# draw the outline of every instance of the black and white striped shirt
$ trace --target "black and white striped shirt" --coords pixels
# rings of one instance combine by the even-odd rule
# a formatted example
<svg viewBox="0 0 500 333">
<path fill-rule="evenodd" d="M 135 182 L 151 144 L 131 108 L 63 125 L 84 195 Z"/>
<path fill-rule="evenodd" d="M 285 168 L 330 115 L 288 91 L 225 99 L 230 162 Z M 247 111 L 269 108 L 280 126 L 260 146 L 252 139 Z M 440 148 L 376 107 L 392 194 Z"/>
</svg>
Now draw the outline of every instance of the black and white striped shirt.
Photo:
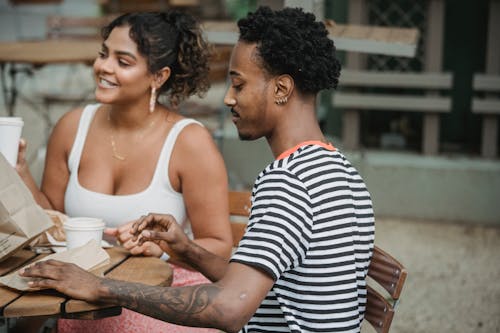
<svg viewBox="0 0 500 333">
<path fill-rule="evenodd" d="M 374 217 L 370 196 L 361 177 L 341 153 L 331 146 L 315 142 L 306 142 L 270 164 L 259 175 L 253 187 L 251 214 L 246 232 L 231 261 L 262 269 L 275 280 L 275 284 L 255 314 L 244 328 L 242 332 L 359 332 L 366 304 L 366 276 L 373 248 L 374 234 Z"/>
</svg>

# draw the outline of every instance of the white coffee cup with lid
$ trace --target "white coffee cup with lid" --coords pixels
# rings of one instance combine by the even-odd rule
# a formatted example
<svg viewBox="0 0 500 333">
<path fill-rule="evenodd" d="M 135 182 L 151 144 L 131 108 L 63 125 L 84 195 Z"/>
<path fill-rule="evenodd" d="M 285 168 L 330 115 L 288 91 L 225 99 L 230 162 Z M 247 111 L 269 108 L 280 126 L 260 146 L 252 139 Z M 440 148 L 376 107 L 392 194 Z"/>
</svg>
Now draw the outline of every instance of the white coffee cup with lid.
<svg viewBox="0 0 500 333">
<path fill-rule="evenodd" d="M 2 153 L 8 162 L 15 168 L 17 161 L 19 147 L 19 143 L 21 136 L 21 134 L 24 123 L 21 117 L 0 117 L 0 153 Z"/>
<path fill-rule="evenodd" d="M 105 222 L 101 219 L 97 218 L 85 217 L 71 217 L 66 220 L 63 225 L 64 230 L 66 235 L 66 246 L 68 250 L 77 247 L 82 246 L 92 239 L 96 240 L 98 244 L 102 244 L 101 243 L 105 226 Z"/>
</svg>

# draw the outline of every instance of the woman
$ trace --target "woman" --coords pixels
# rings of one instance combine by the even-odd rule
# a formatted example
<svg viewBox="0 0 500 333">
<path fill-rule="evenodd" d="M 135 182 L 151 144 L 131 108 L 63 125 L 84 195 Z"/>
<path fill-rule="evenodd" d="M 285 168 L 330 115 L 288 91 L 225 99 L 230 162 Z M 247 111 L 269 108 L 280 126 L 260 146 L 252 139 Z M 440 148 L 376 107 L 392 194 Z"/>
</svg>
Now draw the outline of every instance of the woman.
<svg viewBox="0 0 500 333">
<path fill-rule="evenodd" d="M 109 228 L 106 233 L 113 236 L 134 254 L 162 256 L 163 251 L 152 242 L 139 246 L 131 240 L 129 230 L 131 222 L 150 212 L 165 213 L 173 215 L 198 244 L 210 251 L 226 258 L 230 255 L 231 241 L 227 197 L 227 176 L 223 160 L 208 131 L 194 120 L 184 118 L 174 111 L 179 102 L 193 94 L 202 95 L 208 88 L 208 47 L 195 20 L 189 15 L 177 12 L 162 13 L 138 13 L 121 15 L 102 30 L 103 44 L 94 65 L 94 75 L 96 83 L 95 98 L 100 103 L 66 113 L 56 125 L 49 141 L 41 191 L 36 185 L 29 171 L 24 157 L 26 148 L 25 142 L 21 144 L 17 170 L 41 206 L 64 212 L 70 216 L 93 216 L 103 218 Z M 60 331 L 148 331 L 181 332 L 179 326 L 171 325 L 125 310 L 121 317 L 81 323 L 69 320 L 60 320 L 58 326 Z M 208 281 L 200 274 L 174 265 L 174 285 L 196 284 Z M 157 102 L 157 96 L 162 94 L 168 96 L 169 106 Z"/>
</svg>

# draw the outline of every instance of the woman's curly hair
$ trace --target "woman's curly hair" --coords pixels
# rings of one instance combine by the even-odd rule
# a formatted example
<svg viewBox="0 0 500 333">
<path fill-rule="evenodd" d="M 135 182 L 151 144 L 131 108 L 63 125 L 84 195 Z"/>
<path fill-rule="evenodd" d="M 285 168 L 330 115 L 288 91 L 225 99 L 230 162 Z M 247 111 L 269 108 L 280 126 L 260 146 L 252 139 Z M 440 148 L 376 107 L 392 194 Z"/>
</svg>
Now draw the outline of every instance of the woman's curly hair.
<svg viewBox="0 0 500 333">
<path fill-rule="evenodd" d="M 129 35 L 136 44 L 141 55 L 146 56 L 149 72 L 154 73 L 167 66 L 171 68 L 171 76 L 159 90 L 158 94 L 167 93 L 171 106 L 175 107 L 186 98 L 195 94 L 202 97 L 210 86 L 208 78 L 209 66 L 208 61 L 211 55 L 207 42 L 204 40 L 200 26 L 191 15 L 176 10 L 163 13 L 131 13 L 120 16 L 114 20 L 107 26 L 102 29 L 102 38 L 107 39 L 114 27 L 126 26 L 130 27 Z"/>
<path fill-rule="evenodd" d="M 336 57 L 334 42 L 328 36 L 328 32 L 323 23 L 315 21 L 315 16 L 310 13 L 304 13 L 301 8 L 285 8 L 278 11 L 274 11 L 267 7 L 259 7 L 255 12 L 249 13 L 247 17 L 239 20 L 238 25 L 240 32 L 240 41 L 257 43 L 258 54 L 266 71 L 272 75 L 288 74 L 294 79 L 297 89 L 304 93 L 317 93 L 321 90 L 337 87 L 341 66 Z"/>
</svg>

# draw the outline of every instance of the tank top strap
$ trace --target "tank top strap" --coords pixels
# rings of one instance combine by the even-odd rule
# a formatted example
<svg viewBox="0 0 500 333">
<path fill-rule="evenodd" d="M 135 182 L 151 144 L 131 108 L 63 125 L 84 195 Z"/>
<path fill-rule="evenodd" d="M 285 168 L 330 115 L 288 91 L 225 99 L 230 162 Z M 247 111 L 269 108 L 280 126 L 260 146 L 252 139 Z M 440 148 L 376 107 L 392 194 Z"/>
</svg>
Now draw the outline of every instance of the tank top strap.
<svg viewBox="0 0 500 333">
<path fill-rule="evenodd" d="M 172 152 L 176 141 L 181 131 L 187 126 L 191 124 L 197 124 L 203 126 L 200 122 L 193 119 L 187 118 L 180 120 L 174 124 L 167 136 L 161 152 L 155 172 L 152 184 L 157 184 L 161 186 L 165 186 L 171 190 L 175 192 L 170 183 L 168 173 L 169 164 Z"/>
<path fill-rule="evenodd" d="M 76 174 L 79 166 L 81 156 L 86 139 L 87 133 L 93 118 L 97 110 L 101 104 L 91 104 L 86 106 L 82 112 L 77 131 L 75 139 L 68 158 L 68 167 L 71 174 Z"/>
</svg>

